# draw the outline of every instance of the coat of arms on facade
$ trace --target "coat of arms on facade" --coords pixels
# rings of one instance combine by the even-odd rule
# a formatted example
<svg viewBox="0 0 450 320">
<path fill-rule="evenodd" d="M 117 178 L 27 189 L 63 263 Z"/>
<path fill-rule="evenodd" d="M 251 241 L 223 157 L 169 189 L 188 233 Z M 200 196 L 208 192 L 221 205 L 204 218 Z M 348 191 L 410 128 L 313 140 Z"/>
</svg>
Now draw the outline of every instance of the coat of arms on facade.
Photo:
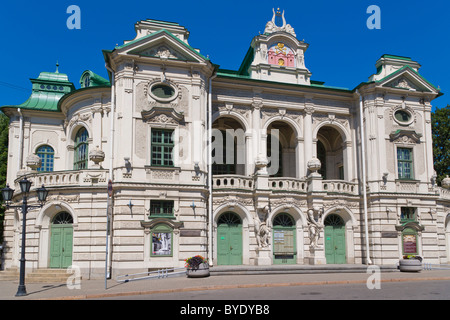
<svg viewBox="0 0 450 320">
<path fill-rule="evenodd" d="M 285 45 L 286 44 L 280 42 L 273 45 L 271 47 L 268 52 L 268 63 L 282 66 L 291 67 L 295 67 L 295 57 L 291 49 Z"/>
</svg>

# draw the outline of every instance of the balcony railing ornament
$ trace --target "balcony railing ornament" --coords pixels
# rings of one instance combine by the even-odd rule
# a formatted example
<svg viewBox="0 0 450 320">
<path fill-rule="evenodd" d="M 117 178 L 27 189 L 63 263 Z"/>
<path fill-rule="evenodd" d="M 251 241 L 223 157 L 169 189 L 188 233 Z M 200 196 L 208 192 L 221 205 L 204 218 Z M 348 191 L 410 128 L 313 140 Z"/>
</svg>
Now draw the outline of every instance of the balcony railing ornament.
<svg viewBox="0 0 450 320">
<path fill-rule="evenodd" d="M 35 171 L 42 166 L 42 161 L 40 157 L 34 154 L 30 154 L 26 159 L 26 165 L 33 171 Z"/>
<path fill-rule="evenodd" d="M 268 161 L 267 157 L 266 157 L 261 154 L 260 154 L 255 161 L 256 173 L 256 174 L 261 175 L 263 175 L 268 174 L 267 169 Z"/>
<path fill-rule="evenodd" d="M 320 170 L 321 166 L 321 163 L 319 159 L 317 158 L 312 158 L 312 159 L 308 161 L 307 166 L 312 175 L 319 175 L 318 170 Z"/>
<path fill-rule="evenodd" d="M 447 174 L 446 178 L 443 179 L 441 183 L 441 186 L 446 189 L 449 189 L 450 191 L 450 178 Z"/>
<path fill-rule="evenodd" d="M 99 146 L 97 146 L 96 149 L 93 150 L 89 152 L 89 160 L 93 161 L 95 164 L 92 168 L 101 169 L 101 167 L 99 163 L 103 162 L 105 157 L 105 153 L 100 149 L 99 150 Z"/>
</svg>

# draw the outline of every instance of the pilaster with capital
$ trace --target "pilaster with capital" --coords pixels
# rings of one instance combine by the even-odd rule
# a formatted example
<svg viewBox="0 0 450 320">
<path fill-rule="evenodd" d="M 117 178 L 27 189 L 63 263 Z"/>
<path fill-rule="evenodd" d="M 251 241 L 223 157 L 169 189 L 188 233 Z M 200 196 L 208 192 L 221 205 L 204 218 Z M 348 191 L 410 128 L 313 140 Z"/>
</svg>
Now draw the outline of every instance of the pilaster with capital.
<svg viewBox="0 0 450 320">
<path fill-rule="evenodd" d="M 312 115 L 314 112 L 314 105 L 312 101 L 312 97 L 306 97 L 305 100 L 305 105 L 304 109 L 305 113 L 304 118 L 304 150 L 305 160 L 308 161 L 312 159 L 313 157 L 313 148 L 312 125 Z"/>
</svg>

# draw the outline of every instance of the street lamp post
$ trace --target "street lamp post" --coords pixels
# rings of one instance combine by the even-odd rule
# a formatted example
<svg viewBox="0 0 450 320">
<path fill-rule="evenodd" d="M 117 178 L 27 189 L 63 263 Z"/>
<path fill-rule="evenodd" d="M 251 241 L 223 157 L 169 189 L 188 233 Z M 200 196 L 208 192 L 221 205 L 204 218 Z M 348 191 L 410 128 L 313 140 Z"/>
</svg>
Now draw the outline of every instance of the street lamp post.
<svg viewBox="0 0 450 320">
<path fill-rule="evenodd" d="M 19 182 L 23 198 L 22 201 L 22 205 L 14 206 L 10 205 L 14 190 L 7 185 L 4 189 L 1 190 L 2 196 L 7 208 L 21 208 L 23 216 L 22 231 L 22 243 L 20 263 L 20 274 L 18 292 L 17 290 L 16 296 L 23 296 L 27 295 L 25 284 L 25 252 L 26 230 L 26 215 L 29 209 L 40 208 L 45 204 L 48 193 L 43 184 L 41 188 L 36 189 L 39 205 L 33 206 L 28 205 L 28 194 L 30 190 L 32 182 L 25 177 Z"/>
</svg>

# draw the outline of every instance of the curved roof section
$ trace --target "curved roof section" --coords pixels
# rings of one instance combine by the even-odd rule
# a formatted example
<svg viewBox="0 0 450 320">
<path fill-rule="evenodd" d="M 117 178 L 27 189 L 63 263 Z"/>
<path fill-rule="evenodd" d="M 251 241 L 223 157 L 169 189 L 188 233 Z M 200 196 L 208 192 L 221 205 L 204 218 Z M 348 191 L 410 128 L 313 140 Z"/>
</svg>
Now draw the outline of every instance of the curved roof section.
<svg viewBox="0 0 450 320">
<path fill-rule="evenodd" d="M 75 88 L 72 82 L 70 82 L 67 75 L 57 71 L 55 72 L 41 72 L 37 79 L 30 79 L 32 86 L 32 92 L 29 98 L 24 103 L 17 105 L 8 105 L 0 107 L 1 109 L 6 108 L 16 108 L 45 111 L 59 111 L 58 106 L 58 102 L 62 96 L 75 90 Z"/>
<path fill-rule="evenodd" d="M 91 87 L 102 86 L 111 86 L 111 82 L 91 71 L 92 70 L 87 70 L 82 73 L 82 74 L 79 82 L 81 86 L 81 88 Z M 87 84 L 86 86 L 87 82 L 86 80 L 88 76 L 89 77 L 89 81 L 88 86 Z"/>
</svg>

